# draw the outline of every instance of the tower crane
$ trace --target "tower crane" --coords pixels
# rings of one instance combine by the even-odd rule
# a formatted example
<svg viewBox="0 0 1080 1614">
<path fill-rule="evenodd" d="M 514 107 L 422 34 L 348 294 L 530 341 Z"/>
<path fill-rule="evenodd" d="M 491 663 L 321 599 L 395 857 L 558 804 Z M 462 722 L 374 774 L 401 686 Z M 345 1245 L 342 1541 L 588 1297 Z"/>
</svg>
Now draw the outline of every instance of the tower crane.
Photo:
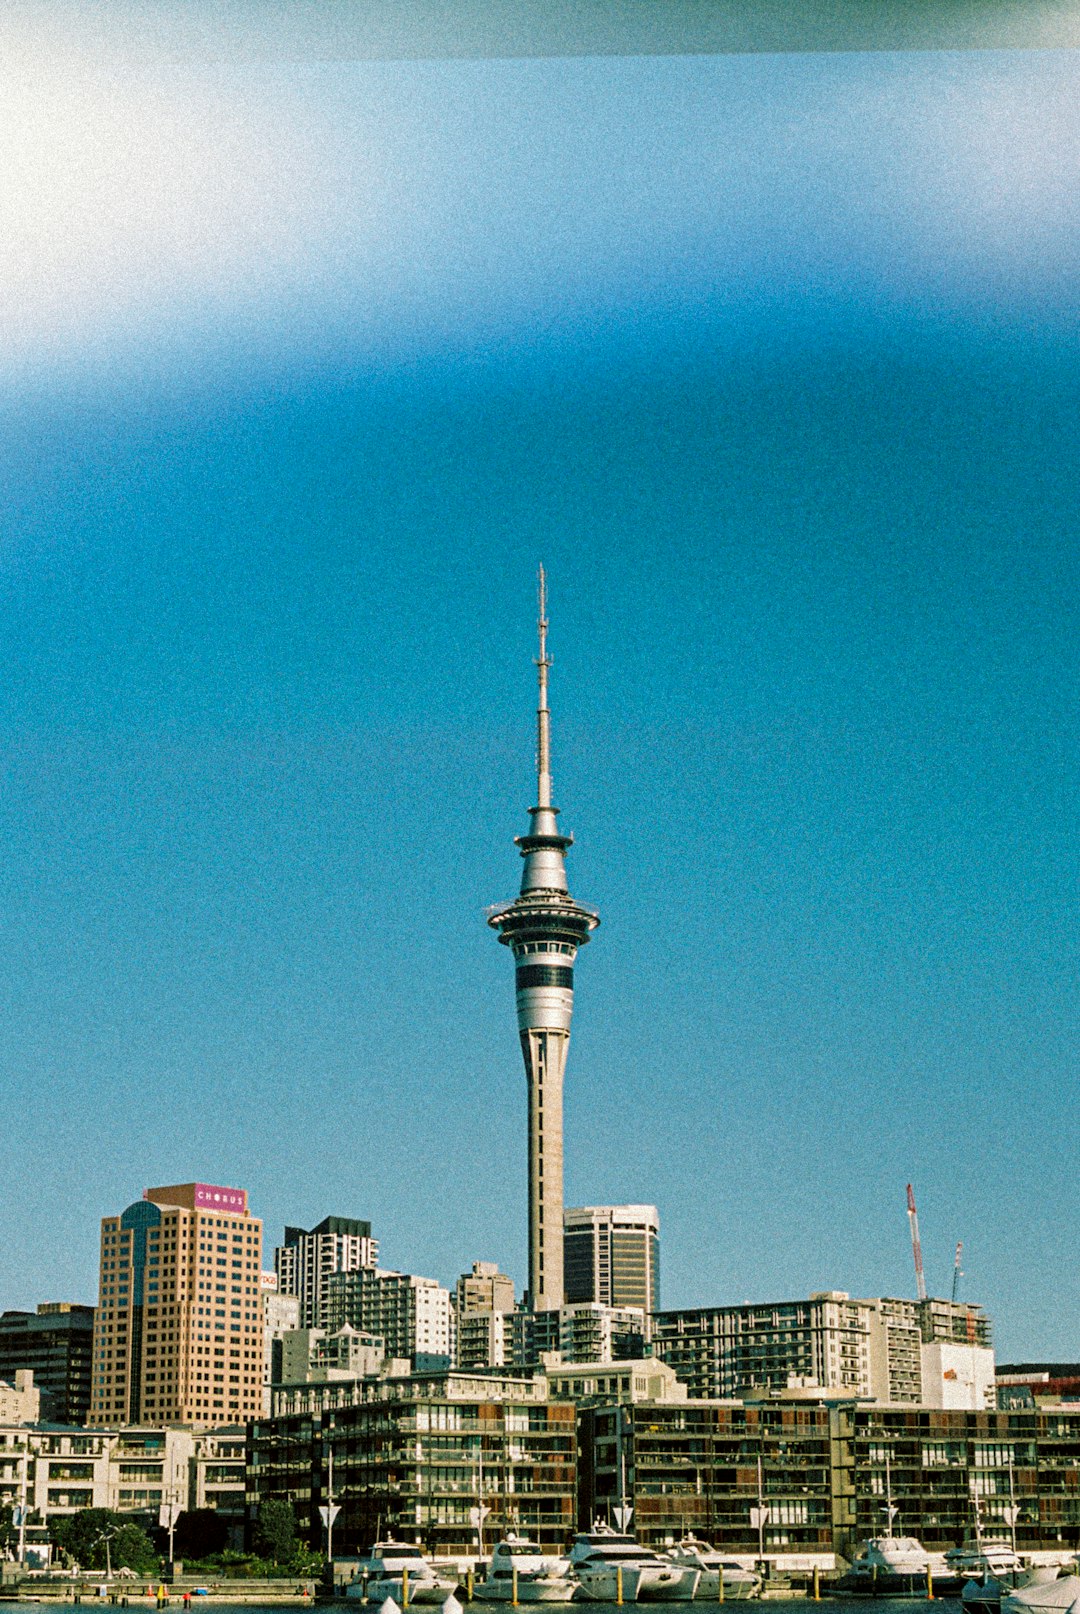
<svg viewBox="0 0 1080 1614">
<path fill-rule="evenodd" d="M 959 1280 L 964 1276 L 961 1266 L 962 1240 L 956 1246 L 952 1285 L 952 1303 L 956 1305 L 958 1297 Z"/>
</svg>

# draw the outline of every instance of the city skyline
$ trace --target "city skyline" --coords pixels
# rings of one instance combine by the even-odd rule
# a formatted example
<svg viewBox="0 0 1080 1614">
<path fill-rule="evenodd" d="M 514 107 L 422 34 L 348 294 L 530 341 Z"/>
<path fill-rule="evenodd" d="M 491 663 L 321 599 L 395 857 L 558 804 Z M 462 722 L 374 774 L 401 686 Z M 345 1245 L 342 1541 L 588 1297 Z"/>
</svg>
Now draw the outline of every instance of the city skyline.
<svg viewBox="0 0 1080 1614">
<path fill-rule="evenodd" d="M 172 64 L 109 95 L 60 51 L 43 56 L 24 130 L 47 157 L 19 191 L 0 433 L 7 522 L 0 560 L 4 1080 L 11 1164 L 0 1305 L 91 1300 L 99 1220 L 155 1182 L 243 1182 L 271 1236 L 331 1214 L 369 1219 L 391 1264 L 449 1282 L 480 1258 L 525 1281 L 523 1106 L 507 971 L 483 926 L 483 906 L 507 886 L 507 840 L 529 784 L 533 576 L 547 564 L 558 631 L 558 798 L 573 807 L 575 883 L 605 914 L 577 1004 L 565 1110 L 566 1204 L 657 1204 L 664 1229 L 664 1305 L 723 1304 L 821 1290 L 914 1295 L 904 1187 L 915 1183 L 930 1290 L 947 1293 L 959 1238 L 969 1295 L 993 1316 L 1001 1357 L 1070 1357 L 1080 1312 L 1068 1233 L 1080 1205 L 1062 1144 L 1075 1117 L 1077 670 L 1075 235 L 1076 59 L 1062 52 L 456 63 Z"/>
</svg>

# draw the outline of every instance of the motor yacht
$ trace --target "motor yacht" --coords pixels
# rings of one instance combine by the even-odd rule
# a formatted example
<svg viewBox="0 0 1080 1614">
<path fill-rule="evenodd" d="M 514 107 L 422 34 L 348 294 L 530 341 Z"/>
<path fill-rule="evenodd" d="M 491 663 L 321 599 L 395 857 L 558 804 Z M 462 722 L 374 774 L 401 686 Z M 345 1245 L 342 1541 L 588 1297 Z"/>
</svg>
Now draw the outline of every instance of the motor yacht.
<svg viewBox="0 0 1080 1614">
<path fill-rule="evenodd" d="M 888 1535 L 869 1539 L 862 1544 L 849 1570 L 834 1583 L 831 1591 L 840 1595 L 889 1595 L 908 1596 L 925 1590 L 929 1570 L 937 1571 L 929 1553 L 916 1538 Z"/>
<path fill-rule="evenodd" d="M 355 1578 L 346 1588 L 346 1597 L 380 1604 L 389 1597 L 399 1604 L 443 1604 L 458 1588 L 457 1578 L 438 1573 L 417 1545 L 392 1541 L 377 1542 L 366 1559 L 360 1561 Z"/>
<path fill-rule="evenodd" d="M 485 1578 L 474 1584 L 473 1596 L 480 1601 L 505 1602 L 527 1602 L 570 1602 L 577 1589 L 577 1581 L 570 1576 L 568 1560 L 544 1554 L 538 1545 L 522 1537 L 509 1535 L 494 1547 Z"/>
<path fill-rule="evenodd" d="M 594 1527 L 593 1531 L 576 1535 L 570 1555 L 570 1570 L 577 1578 L 583 1598 L 594 1601 L 617 1602 L 621 1590 L 622 1601 L 688 1601 L 694 1598 L 700 1578 L 700 1569 L 677 1565 L 644 1547 L 631 1536 L 620 1535 L 605 1527 Z"/>
<path fill-rule="evenodd" d="M 699 1568 L 701 1572 L 695 1596 L 701 1600 L 719 1600 L 722 1579 L 724 1600 L 743 1600 L 759 1594 L 762 1583 L 761 1576 L 732 1559 L 725 1557 L 707 1542 L 692 1536 L 686 1536 L 664 1554 L 675 1564 Z"/>
<path fill-rule="evenodd" d="M 1008 1541 L 1000 1539 L 967 1540 L 961 1546 L 948 1549 L 944 1555 L 949 1572 L 970 1577 L 984 1576 L 988 1574 L 1000 1579 L 1021 1572 L 1024 1567 L 1023 1562 L 1013 1549 Z"/>
</svg>

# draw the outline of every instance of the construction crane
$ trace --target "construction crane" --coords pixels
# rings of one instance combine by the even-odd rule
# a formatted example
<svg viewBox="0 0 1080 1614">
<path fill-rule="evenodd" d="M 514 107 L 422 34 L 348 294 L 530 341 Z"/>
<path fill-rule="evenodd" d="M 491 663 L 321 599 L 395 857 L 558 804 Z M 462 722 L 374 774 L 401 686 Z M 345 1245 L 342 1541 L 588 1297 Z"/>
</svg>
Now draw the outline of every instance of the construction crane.
<svg viewBox="0 0 1080 1614">
<path fill-rule="evenodd" d="M 961 1240 L 956 1246 L 952 1285 L 952 1293 L 951 1297 L 953 1305 L 957 1303 L 958 1296 L 959 1280 L 965 1275 L 961 1269 L 961 1256 L 963 1245 Z"/>
<path fill-rule="evenodd" d="M 916 1207 L 912 1184 L 908 1183 L 907 1188 L 907 1202 L 917 1286 L 917 1296 L 920 1301 L 927 1300 L 927 1291 L 925 1281 Z"/>
</svg>

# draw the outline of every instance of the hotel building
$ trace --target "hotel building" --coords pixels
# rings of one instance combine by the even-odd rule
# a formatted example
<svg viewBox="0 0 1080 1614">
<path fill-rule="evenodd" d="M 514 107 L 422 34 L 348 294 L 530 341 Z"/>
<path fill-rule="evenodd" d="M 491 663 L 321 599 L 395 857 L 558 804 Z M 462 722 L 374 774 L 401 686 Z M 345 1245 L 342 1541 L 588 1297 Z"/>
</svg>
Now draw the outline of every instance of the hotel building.
<svg viewBox="0 0 1080 1614">
<path fill-rule="evenodd" d="M 192 1183 L 146 1190 L 142 1200 L 102 1222 L 99 1303 L 95 1320 L 90 1425 L 185 1424 L 196 1428 L 238 1423 L 261 1414 L 263 1401 L 263 1312 L 260 1291 L 262 1223 L 250 1215 L 245 1190 Z"/>
</svg>

